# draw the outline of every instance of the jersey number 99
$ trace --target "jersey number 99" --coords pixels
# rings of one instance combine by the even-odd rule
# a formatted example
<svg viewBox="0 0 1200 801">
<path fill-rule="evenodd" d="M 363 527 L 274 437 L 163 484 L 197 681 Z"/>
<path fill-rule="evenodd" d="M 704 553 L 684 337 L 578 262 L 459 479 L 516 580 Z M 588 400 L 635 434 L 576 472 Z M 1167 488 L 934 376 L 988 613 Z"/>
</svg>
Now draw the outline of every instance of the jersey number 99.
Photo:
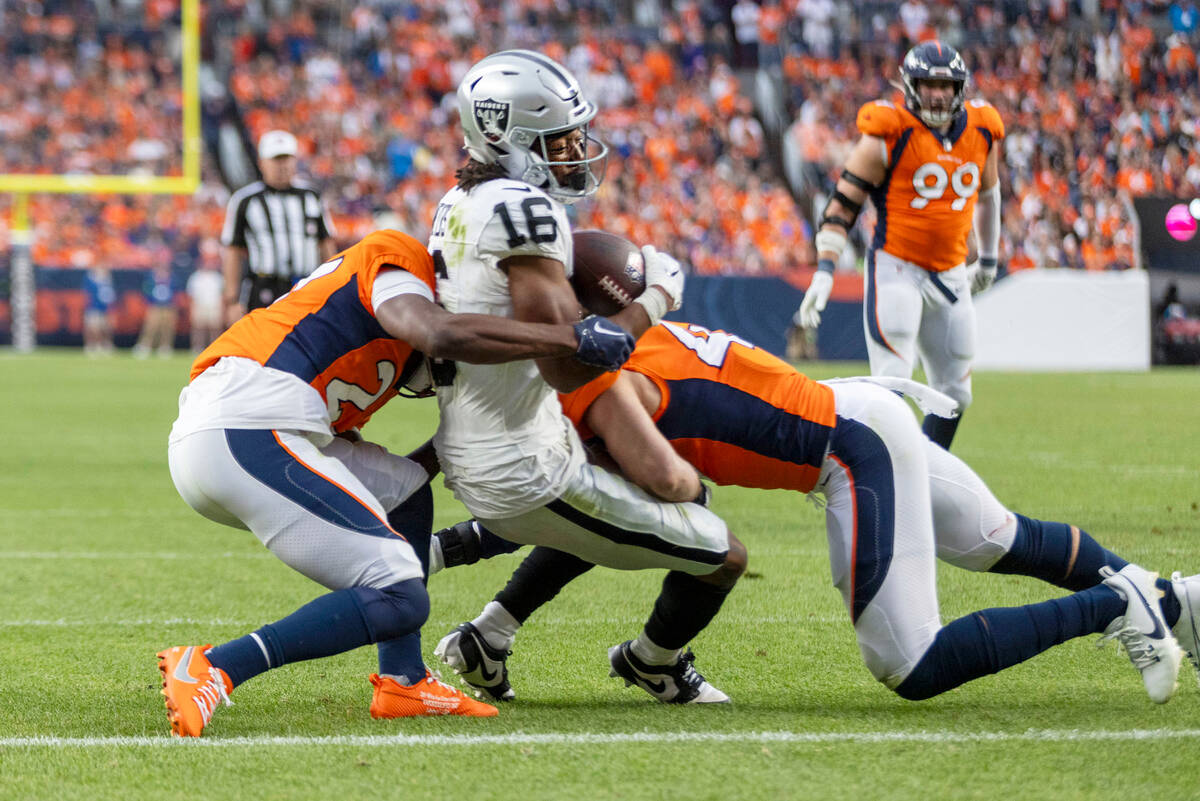
<svg viewBox="0 0 1200 801">
<path fill-rule="evenodd" d="M 951 208 L 956 211 L 962 210 L 970 197 L 978 191 L 980 178 L 980 166 L 974 162 L 967 162 L 957 167 L 952 173 L 948 174 L 943 166 L 935 162 L 929 162 L 922 165 L 914 171 L 912 181 L 917 196 L 910 201 L 910 207 L 918 209 L 926 208 L 930 201 L 941 199 L 945 193 L 947 186 L 951 187 L 957 196 L 951 203 Z"/>
</svg>

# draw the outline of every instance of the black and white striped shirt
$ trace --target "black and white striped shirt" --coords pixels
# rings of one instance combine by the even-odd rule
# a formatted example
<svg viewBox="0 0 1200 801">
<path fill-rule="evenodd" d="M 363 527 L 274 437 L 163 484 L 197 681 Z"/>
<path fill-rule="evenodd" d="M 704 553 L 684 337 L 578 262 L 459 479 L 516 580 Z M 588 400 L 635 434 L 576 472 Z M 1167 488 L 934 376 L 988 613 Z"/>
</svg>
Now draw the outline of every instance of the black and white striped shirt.
<svg viewBox="0 0 1200 801">
<path fill-rule="evenodd" d="M 312 272 L 322 261 L 319 244 L 322 240 L 333 237 L 333 226 L 316 190 L 300 182 L 295 182 L 287 189 L 273 189 L 259 180 L 236 191 L 230 198 L 221 238 L 221 244 L 246 248 L 250 278 L 269 276 L 294 280 Z"/>
</svg>

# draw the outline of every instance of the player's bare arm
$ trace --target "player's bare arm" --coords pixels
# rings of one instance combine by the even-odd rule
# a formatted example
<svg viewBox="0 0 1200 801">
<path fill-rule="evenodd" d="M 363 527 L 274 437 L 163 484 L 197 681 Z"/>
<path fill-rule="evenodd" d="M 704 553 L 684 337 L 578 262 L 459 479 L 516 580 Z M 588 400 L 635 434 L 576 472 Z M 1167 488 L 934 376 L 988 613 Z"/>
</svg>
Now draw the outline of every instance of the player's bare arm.
<svg viewBox="0 0 1200 801">
<path fill-rule="evenodd" d="M 884 180 L 887 167 L 886 159 L 887 149 L 885 140 L 871 135 L 863 135 L 855 146 L 842 169 L 833 194 L 822 213 L 814 243 L 818 252 L 818 264 L 800 308 L 801 325 L 806 328 L 816 328 L 830 296 L 833 282 L 832 273 L 847 243 L 847 237 L 869 195 L 870 191 Z"/>
<path fill-rule="evenodd" d="M 517 321 L 495 316 L 478 314 L 452 314 L 427 299 L 414 294 L 402 294 L 381 304 L 376 315 L 383 328 L 393 336 L 434 358 L 452 359 L 477 364 L 490 364 L 534 358 L 558 357 L 567 362 L 577 351 L 577 338 L 570 324 L 559 325 Z"/>
<path fill-rule="evenodd" d="M 887 147 L 884 140 L 875 136 L 863 135 L 855 146 L 847 160 L 837 181 L 835 191 L 823 213 L 818 232 L 839 234 L 843 237 L 842 247 L 832 247 L 836 244 L 831 240 L 817 242 L 818 258 L 831 260 L 835 264 L 844 246 L 844 240 L 869 196 L 870 187 L 879 185 L 885 177 Z"/>
<path fill-rule="evenodd" d="M 639 384 L 644 382 L 655 395 L 659 393 L 650 380 L 636 373 L 622 370 L 617 380 L 590 405 L 583 418 L 588 427 L 605 441 L 606 448 L 625 476 L 651 494 L 669 502 L 683 502 L 695 500 L 701 494 L 701 484 L 695 468 L 679 456 L 655 425 L 647 410 L 644 391 L 639 393 Z"/>
<path fill-rule="evenodd" d="M 581 319 L 580 305 L 566 277 L 563 264 L 556 260 L 533 256 L 514 256 L 500 262 L 499 266 L 507 272 L 515 320 L 531 323 L 572 325 Z M 601 374 L 604 369 L 589 366 L 575 359 L 563 358 L 563 354 L 538 354 L 537 365 L 542 376 L 551 387 L 560 392 L 571 392 Z M 608 318 L 636 336 L 642 334 L 649 323 L 645 311 L 631 306 Z"/>
</svg>

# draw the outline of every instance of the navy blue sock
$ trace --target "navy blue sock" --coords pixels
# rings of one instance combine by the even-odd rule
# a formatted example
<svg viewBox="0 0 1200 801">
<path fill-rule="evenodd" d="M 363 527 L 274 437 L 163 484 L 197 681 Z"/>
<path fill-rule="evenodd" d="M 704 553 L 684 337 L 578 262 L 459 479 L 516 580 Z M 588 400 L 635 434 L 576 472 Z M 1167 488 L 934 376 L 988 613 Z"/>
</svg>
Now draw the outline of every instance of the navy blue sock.
<svg viewBox="0 0 1200 801">
<path fill-rule="evenodd" d="M 426 669 L 421 652 L 421 640 L 420 631 L 418 630 L 397 638 L 379 642 L 377 646 L 378 654 L 379 674 L 396 677 L 400 684 L 414 685 L 424 677 Z"/>
<path fill-rule="evenodd" d="M 1106 565 L 1117 572 L 1129 563 L 1100 545 L 1086 531 L 1067 524 L 1037 520 L 1017 514 L 1017 529 L 1013 544 L 1008 553 L 990 568 L 990 572 L 1032 576 L 1073 591 L 1083 590 L 1101 583 L 1099 569 Z"/>
<path fill-rule="evenodd" d="M 412 546 L 421 564 L 424 576 L 428 576 L 429 564 L 429 550 L 433 519 L 433 499 L 431 485 L 426 483 L 401 504 L 387 513 L 388 521 L 392 528 L 404 537 Z"/>
<path fill-rule="evenodd" d="M 961 413 L 958 417 L 946 418 L 931 414 L 927 414 L 923 420 L 922 430 L 929 439 L 948 451 L 961 419 Z"/>
<path fill-rule="evenodd" d="M 910 701 L 927 699 L 979 677 L 994 673 L 1024 661 L 1056 645 L 1073 638 L 1103 631 L 1113 620 L 1125 613 L 1126 603 L 1114 590 L 1101 585 L 1065 597 L 1018 607 L 986 609 L 957 619 L 941 629 L 930 647 L 909 675 L 894 691 Z"/>
<path fill-rule="evenodd" d="M 315 599 L 283 619 L 264 626 L 252 634 L 214 648 L 208 654 L 211 664 L 225 671 L 235 686 L 265 671 L 285 664 L 333 655 L 376 642 L 393 639 L 418 630 L 428 616 L 429 606 L 428 597 L 420 580 L 410 579 L 382 588 L 355 587 L 332 592 Z"/>
</svg>

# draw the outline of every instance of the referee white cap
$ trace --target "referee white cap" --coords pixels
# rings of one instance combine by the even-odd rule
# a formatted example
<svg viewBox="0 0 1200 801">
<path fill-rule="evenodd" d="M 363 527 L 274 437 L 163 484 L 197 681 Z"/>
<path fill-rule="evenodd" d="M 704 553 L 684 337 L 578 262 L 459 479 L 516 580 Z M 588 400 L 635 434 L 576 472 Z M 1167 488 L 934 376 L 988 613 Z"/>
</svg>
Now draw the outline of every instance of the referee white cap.
<svg viewBox="0 0 1200 801">
<path fill-rule="evenodd" d="M 298 152 L 298 143 L 295 136 L 285 130 L 273 130 L 265 133 L 260 139 L 258 145 L 258 154 L 261 159 L 270 159 L 282 156 L 296 156 Z"/>
</svg>

